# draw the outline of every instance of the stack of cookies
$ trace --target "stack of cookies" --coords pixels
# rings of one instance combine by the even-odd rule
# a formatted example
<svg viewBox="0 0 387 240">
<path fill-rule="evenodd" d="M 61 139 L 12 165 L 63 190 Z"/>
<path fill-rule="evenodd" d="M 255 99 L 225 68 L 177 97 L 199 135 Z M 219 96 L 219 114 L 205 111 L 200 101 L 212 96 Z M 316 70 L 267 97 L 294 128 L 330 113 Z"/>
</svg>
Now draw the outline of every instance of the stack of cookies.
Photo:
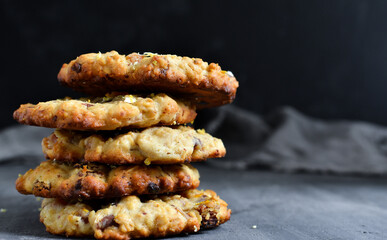
<svg viewBox="0 0 387 240">
<path fill-rule="evenodd" d="M 34 104 L 23 104 L 14 113 L 14 117 L 19 123 L 56 129 L 51 135 L 43 139 L 42 147 L 47 160 L 19 177 L 16 182 L 16 188 L 21 193 L 43 197 L 40 219 L 50 233 L 71 236 L 93 236 L 98 239 L 125 239 L 147 237 L 159 237 L 184 233 L 196 232 L 201 229 L 213 228 L 229 220 L 231 211 L 227 208 L 227 204 L 211 190 L 197 190 L 199 183 L 199 172 L 190 163 L 224 156 L 226 151 L 221 140 L 211 136 L 203 130 L 195 130 L 190 126 L 195 118 L 197 109 L 219 106 L 233 101 L 238 84 L 231 72 L 222 71 L 217 64 L 204 62 L 200 59 L 150 53 L 121 55 L 113 51 L 104 54 L 98 53 L 84 54 L 62 67 L 58 75 L 59 83 L 91 96 L 86 98 L 74 99 L 67 98 Z"/>
</svg>

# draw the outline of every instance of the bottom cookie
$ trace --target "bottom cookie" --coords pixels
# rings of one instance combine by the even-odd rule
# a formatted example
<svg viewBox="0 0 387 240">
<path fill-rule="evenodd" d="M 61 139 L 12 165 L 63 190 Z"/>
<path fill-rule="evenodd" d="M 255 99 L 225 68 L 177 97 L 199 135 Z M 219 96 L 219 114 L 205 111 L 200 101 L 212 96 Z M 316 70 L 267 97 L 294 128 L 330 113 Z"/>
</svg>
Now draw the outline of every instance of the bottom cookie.
<svg viewBox="0 0 387 240">
<path fill-rule="evenodd" d="M 162 195 L 151 197 L 146 195 L 144 198 L 136 196 L 130 196 L 124 197 L 116 201 L 98 200 L 86 202 L 65 202 L 62 200 L 51 198 L 43 200 L 40 216 L 40 221 L 46 226 L 46 230 L 51 233 L 69 236 L 93 236 L 98 239 L 124 239 L 154 237 L 161 237 L 183 233 L 192 233 L 202 229 L 214 228 L 230 219 L 231 210 L 227 208 L 227 203 L 218 197 L 214 191 L 210 190 L 201 190 L 193 189 L 174 195 Z"/>
</svg>

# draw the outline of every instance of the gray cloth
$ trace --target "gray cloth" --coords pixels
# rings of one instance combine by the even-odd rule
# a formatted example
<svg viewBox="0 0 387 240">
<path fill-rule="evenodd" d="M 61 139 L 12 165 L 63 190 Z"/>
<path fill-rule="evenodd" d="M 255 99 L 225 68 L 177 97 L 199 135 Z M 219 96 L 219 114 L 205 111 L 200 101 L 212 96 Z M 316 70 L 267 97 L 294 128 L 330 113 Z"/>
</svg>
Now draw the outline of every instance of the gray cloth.
<svg viewBox="0 0 387 240">
<path fill-rule="evenodd" d="M 230 221 L 216 229 L 202 232 L 188 236 L 191 239 L 387 239 L 387 208 L 386 173 L 387 132 L 385 128 L 371 124 L 340 121 L 328 122 L 307 117 L 290 108 L 285 108 L 275 112 L 269 116 L 261 117 L 244 110 L 231 106 L 200 112 L 195 126 L 202 127 L 224 141 L 228 152 L 225 159 L 213 159 L 195 165 L 200 171 L 202 189 L 213 189 L 228 203 L 233 212 Z M 15 189 L 14 185 L 17 175 L 37 166 L 44 159 L 40 145 L 41 139 L 51 133 L 53 129 L 19 126 L 3 130 L 0 135 L 0 208 L 5 210 L 0 212 L 0 239 L 68 239 L 54 236 L 45 232 L 44 227 L 39 221 L 39 202 L 32 196 L 21 196 Z M 315 174 L 315 172 L 324 173 L 334 173 L 338 175 Z M 173 239 L 188 239 L 184 235 Z M 300 171 L 308 172 L 301 174 L 294 174 Z M 369 177 L 360 176 L 356 174 L 369 175 Z M 262 171 L 262 169 L 275 171 Z M 371 177 L 377 175 L 382 177 Z"/>
<path fill-rule="evenodd" d="M 221 167 L 236 169 L 265 168 L 289 172 L 300 171 L 344 174 L 353 174 L 378 175 L 387 173 L 387 128 L 367 123 L 343 121 L 325 121 L 311 118 L 303 115 L 294 109 L 287 107 L 278 110 L 268 116 L 262 117 L 241 109 L 231 106 L 215 109 L 213 113 L 205 112 L 210 119 L 206 121 L 200 120 L 199 125 L 224 141 L 227 151 L 226 159 L 208 161 L 212 164 Z"/>
<path fill-rule="evenodd" d="M 38 127 L 26 126 L 14 126 L 6 129 L 0 132 L 0 163 L 6 161 L 11 161 L 15 158 L 20 157 L 25 157 L 29 156 L 36 157 L 40 157 L 43 161 L 44 157 L 42 152 L 41 143 L 42 139 L 54 131 L 51 129 Z"/>
</svg>

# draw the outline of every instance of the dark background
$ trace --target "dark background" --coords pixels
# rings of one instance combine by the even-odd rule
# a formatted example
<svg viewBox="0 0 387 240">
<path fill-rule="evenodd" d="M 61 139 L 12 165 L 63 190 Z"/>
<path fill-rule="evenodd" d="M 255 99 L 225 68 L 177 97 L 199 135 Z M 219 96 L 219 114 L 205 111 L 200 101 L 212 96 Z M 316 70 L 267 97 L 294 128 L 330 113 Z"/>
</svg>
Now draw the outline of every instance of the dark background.
<svg viewBox="0 0 387 240">
<path fill-rule="evenodd" d="M 44 101 L 69 96 L 76 97 L 81 96 L 59 85 L 56 76 L 62 64 L 83 53 L 116 50 L 121 53 L 144 52 L 168 53 L 201 58 L 206 61 L 219 63 L 223 69 L 232 71 L 241 84 L 234 104 L 261 114 L 265 114 L 281 106 L 289 105 L 309 115 L 326 119 L 341 119 L 362 120 L 387 125 L 387 22 L 387 1 L 350 0 L 346 1 L 311 0 L 307 1 L 272 0 L 258 1 L 109 1 L 1 1 L 0 13 L 2 34 L 1 55 L 1 78 L 0 110 L 1 117 L 0 128 L 16 123 L 12 118 L 12 113 L 21 103 Z"/>
</svg>

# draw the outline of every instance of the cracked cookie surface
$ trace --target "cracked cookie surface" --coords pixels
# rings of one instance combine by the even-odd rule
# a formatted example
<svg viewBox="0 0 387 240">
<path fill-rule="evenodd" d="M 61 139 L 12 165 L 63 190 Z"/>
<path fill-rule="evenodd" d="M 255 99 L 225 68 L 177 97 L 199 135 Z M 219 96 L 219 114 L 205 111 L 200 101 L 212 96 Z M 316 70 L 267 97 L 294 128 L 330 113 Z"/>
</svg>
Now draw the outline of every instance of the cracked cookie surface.
<svg viewBox="0 0 387 240">
<path fill-rule="evenodd" d="M 67 162 L 96 162 L 108 164 L 147 164 L 164 164 L 185 163 L 193 161 L 203 161 L 208 158 L 223 157 L 226 151 L 221 140 L 210 135 L 201 130 L 194 130 L 192 127 L 180 126 L 176 128 L 166 127 L 153 127 L 140 131 L 130 131 L 122 134 L 114 135 L 95 133 L 87 133 L 83 132 L 58 129 L 49 136 L 43 139 L 42 144 L 43 152 L 47 158 Z"/>
<path fill-rule="evenodd" d="M 199 174 L 196 168 L 188 164 L 158 165 L 147 166 L 143 165 L 131 165 L 113 166 L 93 163 L 83 164 L 72 164 L 62 163 L 51 160 L 43 161 L 37 168 L 28 171 L 16 180 L 16 189 L 23 194 L 33 194 L 37 196 L 48 198 L 75 199 L 110 198 L 120 197 L 130 195 L 156 194 L 180 191 L 195 188 L 199 186 Z"/>
<path fill-rule="evenodd" d="M 102 95 L 110 91 L 147 92 L 163 92 L 182 97 L 196 104 L 198 109 L 212 107 L 230 103 L 234 100 L 239 83 L 230 71 L 223 71 L 218 64 L 205 62 L 199 58 L 182 57 L 174 55 L 163 55 L 148 53 L 142 54 L 134 53 L 127 55 L 121 55 L 114 51 L 103 53 L 90 53 L 81 55 L 69 63 L 65 63 L 60 70 L 58 77 L 59 82 L 63 85 L 78 91 L 93 95 Z"/>
<path fill-rule="evenodd" d="M 154 237 L 161 237 L 183 233 L 192 233 L 204 229 L 212 228 L 224 223 L 230 219 L 231 210 L 227 208 L 227 203 L 218 197 L 214 191 L 210 190 L 201 190 L 194 189 L 171 195 L 166 195 L 152 196 L 146 199 L 139 198 L 138 196 L 128 196 L 109 203 L 86 202 L 82 203 L 67 203 L 61 200 L 55 199 L 44 199 L 42 203 L 42 209 L 40 215 L 40 220 L 46 227 L 48 232 L 55 234 L 64 234 L 68 236 L 91 235 L 98 239 L 124 239 Z"/>
<path fill-rule="evenodd" d="M 119 95 L 119 93 L 112 93 L 102 97 L 94 98 L 54 100 L 46 102 L 41 102 L 37 104 L 23 104 L 13 114 L 14 119 L 23 124 L 53 128 L 58 128 L 74 130 L 112 130 L 124 128 L 143 128 L 158 125 L 172 125 L 190 123 L 195 119 L 196 115 L 195 108 L 183 102 L 173 99 L 167 95 L 162 93 L 145 97 L 134 95 Z"/>
</svg>

